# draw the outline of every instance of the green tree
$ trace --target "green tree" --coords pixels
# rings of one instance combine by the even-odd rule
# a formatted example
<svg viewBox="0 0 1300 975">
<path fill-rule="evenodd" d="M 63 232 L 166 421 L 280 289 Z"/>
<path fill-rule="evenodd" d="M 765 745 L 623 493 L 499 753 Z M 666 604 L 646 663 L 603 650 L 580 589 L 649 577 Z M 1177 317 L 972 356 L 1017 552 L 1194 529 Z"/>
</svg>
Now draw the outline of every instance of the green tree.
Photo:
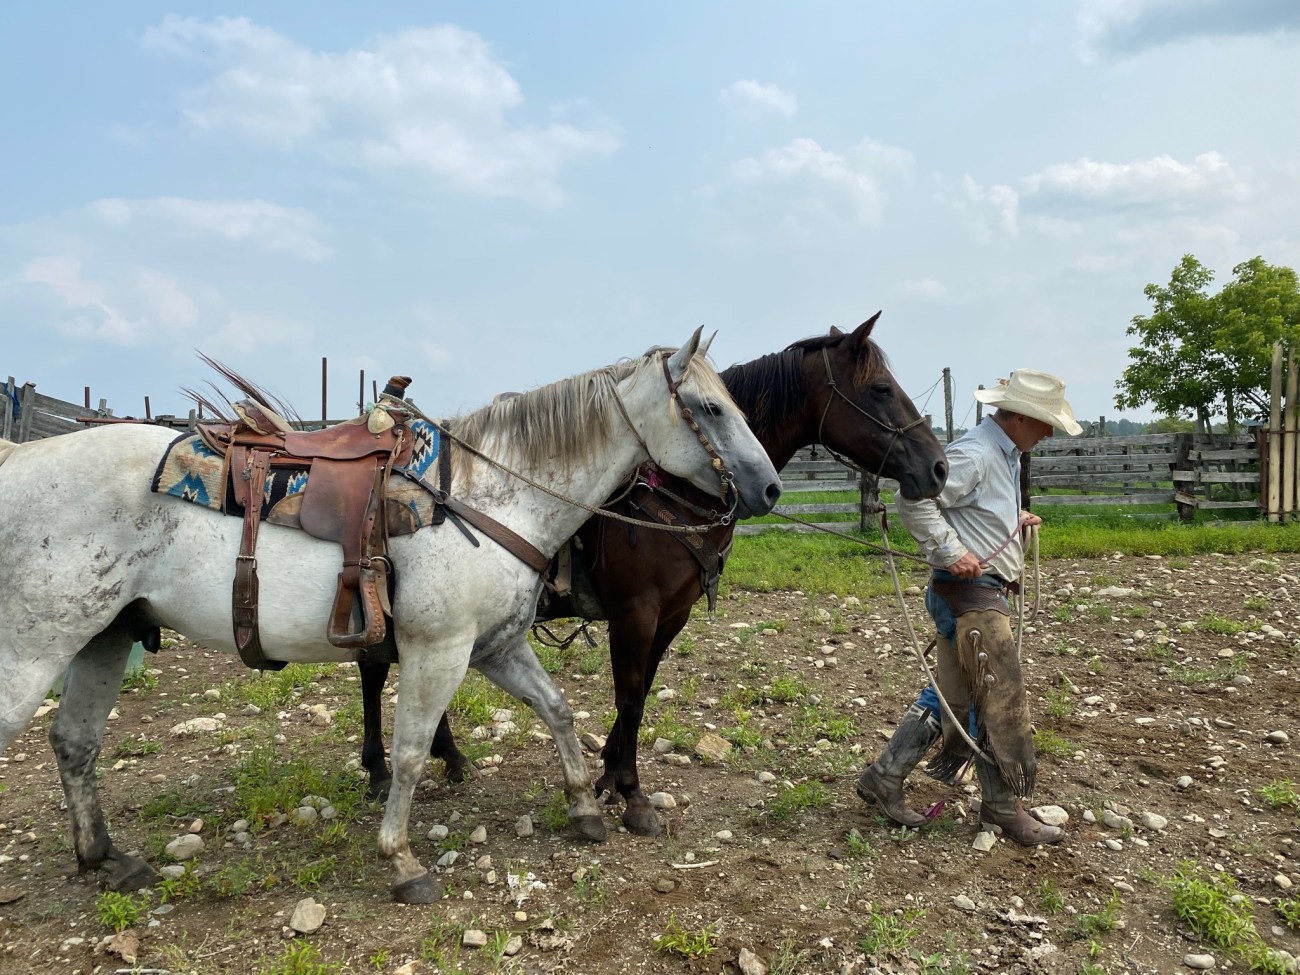
<svg viewBox="0 0 1300 975">
<path fill-rule="evenodd" d="M 1209 429 L 1211 416 L 1226 415 L 1231 426 L 1242 412 L 1262 418 L 1267 416 L 1272 348 L 1276 341 L 1300 344 L 1300 289 L 1293 269 L 1270 265 L 1258 256 L 1233 268 L 1234 277 L 1217 295 L 1208 292 L 1214 274 L 1189 253 L 1183 257 L 1166 286 L 1151 284 L 1143 290 L 1154 307 L 1150 315 L 1135 315 L 1126 333 L 1139 339 L 1139 345 L 1130 350 L 1130 362 L 1117 384 L 1116 407 L 1124 410 L 1150 404 L 1167 417 L 1194 417 L 1202 429 Z"/>
</svg>

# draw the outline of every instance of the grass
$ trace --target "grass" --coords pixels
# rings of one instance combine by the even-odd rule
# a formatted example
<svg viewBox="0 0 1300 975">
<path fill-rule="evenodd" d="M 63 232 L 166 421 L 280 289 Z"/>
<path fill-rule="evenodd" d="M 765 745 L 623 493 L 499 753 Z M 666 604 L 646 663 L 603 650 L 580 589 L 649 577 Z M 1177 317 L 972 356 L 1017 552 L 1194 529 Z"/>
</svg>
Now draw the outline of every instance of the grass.
<svg viewBox="0 0 1300 975">
<path fill-rule="evenodd" d="M 1049 879 L 1042 879 L 1036 889 L 1039 906 L 1049 914 L 1056 914 L 1063 910 L 1065 905 L 1064 896 Z"/>
<path fill-rule="evenodd" d="M 1033 732 L 1033 741 L 1036 752 L 1041 755 L 1046 755 L 1060 759 L 1071 758 L 1078 749 L 1077 746 L 1050 729 L 1041 729 Z"/>
<path fill-rule="evenodd" d="M 1255 926 L 1251 903 L 1248 898 L 1238 897 L 1235 879 L 1225 872 L 1206 874 L 1197 864 L 1184 863 L 1167 883 L 1175 913 L 1199 937 L 1213 946 L 1246 963 L 1251 969 L 1271 975 L 1282 975 L 1287 970 L 1280 956 L 1266 945 Z"/>
<path fill-rule="evenodd" d="M 1274 809 L 1292 808 L 1300 813 L 1300 795 L 1297 791 L 1294 783 L 1288 780 L 1276 780 L 1256 790 L 1260 797 Z"/>
<path fill-rule="evenodd" d="M 809 779 L 781 792 L 767 804 L 766 813 L 768 819 L 774 822 L 786 822 L 807 810 L 828 805 L 833 801 L 833 797 L 827 787 L 819 781 Z"/>
<path fill-rule="evenodd" d="M 1054 689 L 1047 692 L 1046 713 L 1051 717 L 1059 719 L 1069 716 L 1073 710 L 1073 701 L 1069 691 L 1062 689 Z"/>
<path fill-rule="evenodd" d="M 244 818 L 254 822 L 267 820 L 277 812 L 287 812 L 297 806 L 302 797 L 309 795 L 323 796 L 338 810 L 341 819 L 347 819 L 367 803 L 364 782 L 352 773 L 342 769 L 338 763 L 321 762 L 319 758 L 283 759 L 272 745 L 258 745 L 241 757 L 234 770 L 235 801 Z"/>
<path fill-rule="evenodd" d="M 864 954 L 878 956 L 887 954 L 904 955 L 916 933 L 911 923 L 923 915 L 923 911 L 905 911 L 900 914 L 880 914 L 873 910 L 867 916 L 865 930 L 858 942 L 858 947 Z"/>
<path fill-rule="evenodd" d="M 663 933 L 655 937 L 653 944 L 656 951 L 688 959 L 708 958 L 716 949 L 716 931 L 713 925 L 708 925 L 701 929 L 692 930 L 684 928 L 674 914 L 671 915 Z"/>
<path fill-rule="evenodd" d="M 1197 620 L 1195 625 L 1198 632 L 1220 635 L 1237 635 L 1245 629 L 1245 624 L 1215 613 L 1209 613 Z"/>
<path fill-rule="evenodd" d="M 1219 661 L 1211 667 L 1199 667 L 1182 664 L 1172 665 L 1169 669 L 1170 676 L 1177 682 L 1187 686 L 1194 686 L 1199 684 L 1224 682 L 1235 676 L 1246 673 L 1247 667 L 1246 661 L 1239 656 Z"/>
<path fill-rule="evenodd" d="M 1274 908 L 1288 929 L 1293 931 L 1300 932 L 1300 899 L 1290 898 L 1292 899 L 1281 899 L 1275 903 Z"/>
<path fill-rule="evenodd" d="M 876 850 L 862 835 L 857 828 L 853 828 L 846 834 L 845 843 L 849 855 L 858 858 L 875 858 Z"/>
<path fill-rule="evenodd" d="M 96 901 L 96 913 L 100 923 L 113 932 L 118 933 L 136 924 L 144 915 L 148 907 L 148 894 L 134 894 L 105 891 L 99 895 Z"/>
<path fill-rule="evenodd" d="M 538 822 L 552 832 L 557 833 L 567 828 L 569 822 L 567 796 L 561 791 L 556 790 L 551 796 L 546 805 L 540 808 L 535 817 Z"/>
<path fill-rule="evenodd" d="M 256 969 L 257 975 L 340 975 L 345 970 L 337 963 L 324 961 L 319 950 L 308 941 L 297 941 L 290 943 L 281 954 L 272 959 L 265 961 Z"/>
<path fill-rule="evenodd" d="M 1165 555 L 1169 568 L 1187 567 L 1186 556 L 1216 553 L 1300 553 L 1300 522 L 1281 525 L 1249 520 L 1228 525 L 1165 523 L 1142 523 L 1133 519 L 1096 517 L 1079 520 L 1060 518 L 1048 506 L 1039 511 L 1045 519 L 1040 546 L 1043 559 L 1100 557 L 1120 550 L 1130 556 Z M 886 572 L 884 559 L 855 542 L 819 533 L 814 535 L 793 535 L 781 532 L 736 537 L 723 584 L 758 592 L 799 589 L 811 595 L 852 593 L 865 599 L 892 593 L 892 584 Z M 916 554 L 916 545 L 897 520 L 891 526 L 890 545 L 900 551 Z M 879 539 L 873 532 L 855 537 L 875 545 Z M 911 562 L 900 562 L 901 571 L 910 572 Z"/>
</svg>

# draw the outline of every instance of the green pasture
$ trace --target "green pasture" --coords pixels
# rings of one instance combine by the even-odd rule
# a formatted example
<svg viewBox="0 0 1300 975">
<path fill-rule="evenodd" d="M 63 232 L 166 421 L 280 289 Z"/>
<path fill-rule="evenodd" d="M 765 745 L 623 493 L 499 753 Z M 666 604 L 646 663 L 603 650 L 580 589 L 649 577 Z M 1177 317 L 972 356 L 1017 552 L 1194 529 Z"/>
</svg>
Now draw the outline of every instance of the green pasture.
<svg viewBox="0 0 1300 975">
<path fill-rule="evenodd" d="M 1276 525 L 1261 521 L 1183 523 L 1135 519 L 1129 513 L 1090 512 L 1090 517 L 1078 518 L 1076 508 L 1066 516 L 1045 505 L 1034 510 L 1045 520 L 1040 532 L 1040 554 L 1042 559 L 1099 557 L 1121 552 L 1127 555 L 1187 556 L 1196 554 L 1258 552 L 1264 555 L 1300 552 L 1300 523 Z M 737 536 L 723 578 L 723 585 L 751 591 L 802 590 L 806 592 L 867 595 L 893 590 L 882 555 L 875 549 L 882 543 L 877 532 L 860 533 L 846 528 L 851 540 L 823 533 L 765 532 L 759 535 Z M 917 546 L 891 509 L 889 543 L 894 550 L 916 556 Z M 901 559 L 897 561 L 901 576 L 923 579 L 927 570 L 913 561 Z"/>
</svg>

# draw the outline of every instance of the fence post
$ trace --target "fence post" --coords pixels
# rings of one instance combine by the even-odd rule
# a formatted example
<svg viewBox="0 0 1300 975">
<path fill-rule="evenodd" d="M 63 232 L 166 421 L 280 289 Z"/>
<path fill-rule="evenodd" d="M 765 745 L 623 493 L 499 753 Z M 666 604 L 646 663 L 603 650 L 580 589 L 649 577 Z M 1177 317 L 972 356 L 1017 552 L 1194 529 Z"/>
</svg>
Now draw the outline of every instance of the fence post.
<svg viewBox="0 0 1300 975">
<path fill-rule="evenodd" d="M 1179 519 L 1183 521 L 1193 521 L 1196 510 L 1195 496 L 1199 485 L 1199 479 L 1191 482 L 1182 482 L 1189 486 L 1181 492 L 1175 485 L 1175 501 Z M 1194 434 L 1178 433 L 1175 440 L 1176 455 L 1172 470 L 1192 470 L 1193 466 L 1190 457 L 1193 446 Z M 1180 493 L 1191 501 L 1183 501 L 1180 497 Z"/>
<path fill-rule="evenodd" d="M 0 439 L 13 440 L 13 431 L 14 407 L 16 403 L 16 379 L 10 375 L 4 388 L 5 395 L 3 405 L 3 416 L 0 420 Z"/>
<path fill-rule="evenodd" d="M 1031 488 L 1031 466 L 1032 452 L 1024 452 L 1021 456 L 1019 489 L 1020 493 L 1020 508 L 1025 511 L 1030 510 Z"/>
<path fill-rule="evenodd" d="M 34 383 L 28 382 L 23 385 L 20 395 L 20 414 L 18 428 L 18 435 L 16 439 L 17 443 L 26 443 L 30 437 L 35 414 L 35 401 L 36 395 Z"/>
<path fill-rule="evenodd" d="M 1300 364 L 1297 360 L 1297 349 L 1289 349 L 1282 429 L 1282 500 L 1283 522 L 1297 521 L 1297 431 L 1298 409 L 1297 396 L 1300 391 Z"/>
<path fill-rule="evenodd" d="M 953 398 L 951 374 L 950 367 L 943 367 L 943 377 L 945 404 L 945 425 L 947 442 L 951 443 L 954 438 L 953 425 Z"/>
<path fill-rule="evenodd" d="M 975 406 L 975 426 L 978 426 L 982 419 L 982 411 L 983 403 L 977 399 Z M 977 388 L 979 390 L 983 390 L 986 388 L 983 384 L 979 384 Z"/>
<path fill-rule="evenodd" d="M 1280 519 L 1282 466 L 1282 453 L 1280 449 L 1281 433 L 1281 409 L 1283 362 L 1283 344 L 1279 341 L 1274 344 L 1270 378 L 1270 405 L 1268 426 L 1263 442 L 1268 445 L 1262 455 L 1265 459 L 1264 469 L 1267 474 L 1267 495 L 1266 514 L 1269 522 L 1278 523 Z"/>
<path fill-rule="evenodd" d="M 871 517 L 876 511 L 879 504 L 879 482 L 877 476 L 864 470 L 859 474 L 859 511 L 860 515 L 859 530 L 865 533 L 872 524 Z"/>
</svg>

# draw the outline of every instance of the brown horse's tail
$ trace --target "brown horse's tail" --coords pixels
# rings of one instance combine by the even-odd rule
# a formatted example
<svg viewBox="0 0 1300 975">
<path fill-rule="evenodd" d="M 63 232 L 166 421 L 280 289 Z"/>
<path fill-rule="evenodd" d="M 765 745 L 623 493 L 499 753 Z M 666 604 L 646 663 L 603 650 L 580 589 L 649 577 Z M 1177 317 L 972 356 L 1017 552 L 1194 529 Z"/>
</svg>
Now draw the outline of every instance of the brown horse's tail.
<svg viewBox="0 0 1300 975">
<path fill-rule="evenodd" d="M 19 445 L 11 441 L 0 439 L 0 464 L 3 464 L 7 456 Z"/>
</svg>

